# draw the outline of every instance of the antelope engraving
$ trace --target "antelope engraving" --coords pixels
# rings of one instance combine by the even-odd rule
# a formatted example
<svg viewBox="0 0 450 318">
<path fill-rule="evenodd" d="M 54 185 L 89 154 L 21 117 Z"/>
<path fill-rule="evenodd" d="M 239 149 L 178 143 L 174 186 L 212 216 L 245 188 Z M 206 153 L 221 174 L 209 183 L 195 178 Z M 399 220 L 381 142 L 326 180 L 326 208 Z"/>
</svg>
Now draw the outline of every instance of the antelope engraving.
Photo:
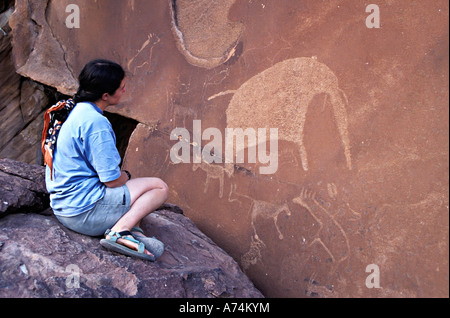
<svg viewBox="0 0 450 318">
<path fill-rule="evenodd" d="M 330 257 L 333 263 L 338 264 L 343 261 L 349 256 L 350 248 L 349 241 L 346 233 L 330 212 L 327 211 L 319 201 L 314 193 L 303 188 L 299 197 L 293 198 L 293 202 L 298 204 L 307 209 L 307 210 L 318 224 L 319 228 L 309 246 L 309 247 L 314 244 L 318 244 L 324 248 L 324 249 Z"/>
<path fill-rule="evenodd" d="M 219 165 L 214 164 L 210 164 L 206 162 L 200 163 L 194 163 L 192 169 L 195 173 L 199 168 L 204 171 L 205 171 L 207 175 L 205 184 L 204 193 L 206 193 L 209 186 L 209 182 L 213 179 L 218 179 L 220 188 L 219 189 L 219 198 L 223 198 L 223 192 L 225 177 L 225 173 L 229 177 L 233 176 L 234 170 L 234 164 L 224 164 L 223 167 Z"/>
<path fill-rule="evenodd" d="M 278 224 L 278 218 L 282 212 L 283 213 L 290 217 L 292 213 L 287 203 L 272 203 L 260 200 L 257 200 L 249 196 L 236 192 L 236 184 L 232 184 L 228 200 L 230 202 L 239 200 L 230 198 L 234 195 L 233 194 L 249 199 L 251 203 L 249 210 L 251 218 L 251 226 L 253 231 L 253 235 L 251 238 L 251 244 L 250 248 L 242 257 L 243 268 L 246 269 L 251 265 L 253 265 L 262 260 L 260 250 L 265 247 L 265 243 L 261 239 L 258 234 L 256 226 L 256 222 L 259 217 L 265 220 L 271 220 L 275 226 L 280 240 L 284 240 L 284 236 L 282 233 Z"/>
</svg>

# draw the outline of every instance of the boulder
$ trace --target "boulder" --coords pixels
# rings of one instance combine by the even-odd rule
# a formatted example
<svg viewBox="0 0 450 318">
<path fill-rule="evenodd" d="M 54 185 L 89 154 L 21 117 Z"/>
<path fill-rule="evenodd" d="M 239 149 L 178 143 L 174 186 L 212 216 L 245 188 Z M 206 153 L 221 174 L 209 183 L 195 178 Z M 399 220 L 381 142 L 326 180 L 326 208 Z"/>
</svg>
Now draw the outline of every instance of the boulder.
<svg viewBox="0 0 450 318">
<path fill-rule="evenodd" d="M 103 248 L 99 243 L 100 238 L 81 235 L 62 226 L 44 202 L 47 197 L 44 185 L 43 168 L 7 160 L 0 160 L 0 198 L 2 205 L 0 221 L 0 298 L 11 297 L 49 298 L 56 297 L 95 297 L 110 298 L 114 297 L 161 298 L 196 297 L 207 298 L 220 297 L 259 298 L 263 296 L 241 270 L 238 265 L 229 255 L 198 229 L 194 223 L 183 215 L 180 208 L 170 203 L 163 205 L 161 209 L 144 219 L 141 225 L 145 232 L 156 237 L 165 243 L 165 253 L 155 262 L 149 262 L 114 253 Z M 39 214 L 27 213 L 33 211 L 44 212 Z"/>
<path fill-rule="evenodd" d="M 0 159 L 0 216 L 4 213 L 11 213 L 23 211 L 32 212 L 37 212 L 45 210 L 48 206 L 49 202 L 49 196 L 46 189 L 45 182 L 44 167 L 15 161 L 8 159 Z"/>
<path fill-rule="evenodd" d="M 108 251 L 99 245 L 99 239 L 78 234 L 62 227 L 55 217 L 33 214 L 17 214 L 9 215 L 0 220 L 0 297 L 108 297 L 168 298 L 189 297 L 211 298 L 216 297 L 263 297 L 240 269 L 236 262 L 210 239 L 197 229 L 194 223 L 183 215 L 166 210 L 161 210 L 147 217 L 143 225 L 144 230 L 164 242 L 166 247 L 164 254 L 154 263 L 128 257 Z"/>
<path fill-rule="evenodd" d="M 0 119 L 0 133 L 2 137 L 0 140 L 0 158 L 8 158 L 29 163 L 40 163 L 40 157 L 39 152 L 43 121 L 45 109 L 52 103 L 56 97 L 51 91 L 56 91 L 28 79 L 26 79 L 17 74 L 12 55 L 12 42 L 13 38 L 9 22 L 11 15 L 14 10 L 14 1 L 4 1 L 0 8 Z"/>
<path fill-rule="evenodd" d="M 13 46 L 21 47 L 24 50 L 17 51 L 14 58 L 17 71 L 21 76 L 32 78 L 41 83 L 50 86 L 57 87 L 63 94 L 73 95 L 78 87 L 78 83 L 68 66 L 64 58 L 64 51 L 63 47 L 54 37 L 45 17 L 47 8 L 48 0 L 44 1 L 16 1 L 14 14 L 11 17 L 9 23 L 20 35 L 13 36 Z"/>
</svg>

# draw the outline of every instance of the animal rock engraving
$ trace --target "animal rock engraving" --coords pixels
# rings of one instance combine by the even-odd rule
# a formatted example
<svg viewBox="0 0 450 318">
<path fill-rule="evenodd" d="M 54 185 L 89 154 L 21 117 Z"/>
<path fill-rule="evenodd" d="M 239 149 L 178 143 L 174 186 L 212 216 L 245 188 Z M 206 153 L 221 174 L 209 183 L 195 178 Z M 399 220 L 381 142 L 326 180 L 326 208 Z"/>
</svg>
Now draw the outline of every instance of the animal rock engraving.
<svg viewBox="0 0 450 318">
<path fill-rule="evenodd" d="M 346 95 L 338 86 L 338 80 L 334 73 L 324 64 L 313 58 L 301 58 L 287 59 L 275 65 L 255 76 L 243 84 L 235 93 L 231 100 L 227 110 L 227 127 L 233 128 L 238 127 L 243 129 L 250 128 L 279 128 L 279 139 L 298 143 L 303 170 L 308 171 L 308 163 L 307 152 L 304 145 L 304 129 L 309 105 L 315 96 L 323 93 L 327 95 L 333 108 L 334 116 L 343 146 L 348 169 L 352 170 L 352 163 L 348 130 L 348 119 L 346 107 L 348 103 Z M 236 149 L 244 149 L 246 145 L 236 145 Z M 247 147 L 256 146 L 248 142 Z"/>
<path fill-rule="evenodd" d="M 197 163 L 193 164 L 192 170 L 195 172 L 200 168 L 202 170 L 206 172 L 207 176 L 205 184 L 204 193 L 206 193 L 209 186 L 210 181 L 213 179 L 218 179 L 220 188 L 219 193 L 219 198 L 223 198 L 223 192 L 225 177 L 225 173 L 229 177 L 233 176 L 234 170 L 234 164 L 224 164 L 224 167 L 219 165 L 215 165 L 203 162 L 199 164 Z"/>
<path fill-rule="evenodd" d="M 303 189 L 298 197 L 294 198 L 293 202 L 307 209 L 307 210 L 318 224 L 319 228 L 309 246 L 316 244 L 322 246 L 334 264 L 338 264 L 348 258 L 350 250 L 349 240 L 345 231 L 330 212 L 321 204 L 316 196 L 316 194 L 310 191 Z"/>
<path fill-rule="evenodd" d="M 249 213 L 251 217 L 251 225 L 253 233 L 249 250 L 243 255 L 241 259 L 244 269 L 248 269 L 249 265 L 255 265 L 258 261 L 262 261 L 261 251 L 266 245 L 258 234 L 256 223 L 258 218 L 266 220 L 272 221 L 278 234 L 278 239 L 283 240 L 284 236 L 278 224 L 278 218 L 282 213 L 289 217 L 292 213 L 287 203 L 272 203 L 260 200 L 257 200 L 249 196 L 240 193 L 236 191 L 236 184 L 232 184 L 228 199 L 229 202 L 236 201 L 241 201 L 238 199 L 232 199 L 233 196 L 246 198 L 251 202 L 250 204 Z"/>
</svg>

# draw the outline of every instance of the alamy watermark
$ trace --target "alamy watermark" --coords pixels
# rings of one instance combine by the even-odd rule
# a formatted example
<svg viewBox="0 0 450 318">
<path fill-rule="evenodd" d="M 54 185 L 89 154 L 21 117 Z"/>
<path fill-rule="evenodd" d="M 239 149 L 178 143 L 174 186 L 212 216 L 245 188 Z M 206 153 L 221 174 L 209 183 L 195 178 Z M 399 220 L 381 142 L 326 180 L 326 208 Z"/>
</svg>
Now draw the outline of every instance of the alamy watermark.
<svg viewBox="0 0 450 318">
<path fill-rule="evenodd" d="M 67 28 L 71 29 L 76 28 L 80 28 L 80 9 L 78 5 L 74 4 L 70 4 L 66 6 L 66 13 L 70 13 L 66 18 L 65 23 Z M 366 19 L 365 23 L 367 28 L 380 28 L 380 9 L 378 5 L 374 4 L 370 4 L 366 6 L 366 13 L 371 13 Z"/>
<path fill-rule="evenodd" d="M 71 264 L 66 267 L 65 271 L 68 275 L 69 274 L 66 278 L 65 284 L 68 289 L 76 289 L 80 288 L 80 273 L 81 273 L 80 269 L 77 265 L 73 264 Z"/>
<path fill-rule="evenodd" d="M 380 270 L 378 265 L 374 264 L 369 264 L 366 268 L 366 273 L 370 273 L 367 277 L 365 283 L 366 287 L 370 289 L 375 288 L 381 288 L 380 285 Z"/>
<path fill-rule="evenodd" d="M 370 13 L 370 14 L 366 19 L 366 27 L 369 28 L 380 28 L 381 24 L 380 13 L 380 9 L 378 5 L 374 4 L 369 4 L 366 8 L 366 13 Z"/>
<path fill-rule="evenodd" d="M 65 23 L 67 28 L 71 29 L 76 28 L 80 28 L 80 9 L 78 5 L 74 4 L 68 4 L 66 8 L 66 13 L 70 13 L 66 18 Z"/>
<path fill-rule="evenodd" d="M 171 161 L 176 164 L 183 163 L 197 163 L 218 164 L 245 163 L 245 151 L 248 154 L 247 163 L 259 163 L 267 166 L 258 167 L 260 174 L 275 174 L 278 169 L 278 128 L 260 128 L 256 129 L 252 128 L 225 128 L 225 139 L 218 128 L 208 128 L 202 131 L 201 120 L 194 120 L 192 142 L 190 132 L 185 128 L 175 128 L 170 135 L 170 140 L 179 140 L 176 144 L 171 147 L 170 154 Z M 202 141 L 210 141 L 202 149 Z M 269 139 L 269 149 L 267 149 L 267 139 Z M 191 158 L 191 145 L 192 147 L 192 161 Z M 269 138 L 266 137 L 269 132 Z"/>
</svg>

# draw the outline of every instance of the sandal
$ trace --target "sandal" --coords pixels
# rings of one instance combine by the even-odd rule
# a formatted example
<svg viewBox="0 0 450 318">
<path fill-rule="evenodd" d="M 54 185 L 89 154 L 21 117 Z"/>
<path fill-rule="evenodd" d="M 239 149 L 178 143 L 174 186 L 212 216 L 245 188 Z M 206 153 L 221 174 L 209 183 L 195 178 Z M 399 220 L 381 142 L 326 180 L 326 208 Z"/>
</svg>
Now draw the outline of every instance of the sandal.
<svg viewBox="0 0 450 318">
<path fill-rule="evenodd" d="M 154 237 L 146 237 L 143 230 L 139 227 L 133 227 L 131 231 L 134 238 L 138 240 L 144 244 L 146 249 L 155 256 L 156 259 L 160 257 L 164 252 L 165 247 L 163 242 L 160 241 Z M 143 235 L 137 235 L 132 232 L 136 232 L 141 234 Z"/>
<path fill-rule="evenodd" d="M 105 233 L 105 237 L 110 235 L 110 239 L 102 239 L 100 242 L 101 245 L 107 249 L 122 254 L 133 257 L 136 257 L 144 260 L 148 260 L 154 262 L 156 259 L 153 254 L 149 255 L 145 253 L 145 244 L 135 239 L 130 231 L 116 232 L 109 229 Z M 134 243 L 138 244 L 138 251 L 134 250 L 123 245 L 117 242 L 118 239 L 124 239 Z"/>
</svg>

